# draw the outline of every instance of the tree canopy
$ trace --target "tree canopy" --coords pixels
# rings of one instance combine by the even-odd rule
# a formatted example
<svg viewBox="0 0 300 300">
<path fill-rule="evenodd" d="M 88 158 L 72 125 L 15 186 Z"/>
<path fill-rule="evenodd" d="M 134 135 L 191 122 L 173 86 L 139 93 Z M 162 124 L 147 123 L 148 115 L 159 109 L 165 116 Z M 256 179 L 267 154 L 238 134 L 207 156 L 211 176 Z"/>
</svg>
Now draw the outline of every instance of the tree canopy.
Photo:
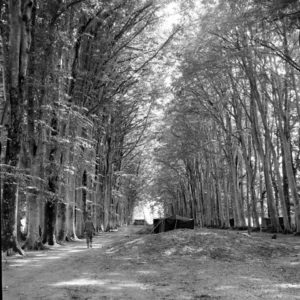
<svg viewBox="0 0 300 300">
<path fill-rule="evenodd" d="M 263 227 L 278 232 L 300 232 L 299 182 L 300 157 L 299 44 L 299 25 L 300 9 L 298 1 L 258 1 L 254 0 L 198 1 L 57 0 L 49 2 L 37 0 L 16 1 L 9 0 L 0 2 L 1 16 L 1 91 L 0 95 L 1 139 L 1 210 L 3 251 L 11 249 L 23 253 L 22 249 L 34 249 L 83 236 L 85 218 L 91 216 L 97 230 L 109 230 L 131 222 L 134 208 L 140 200 L 163 205 L 165 214 L 179 214 L 194 218 L 199 226 L 230 227 Z M 24 226 L 19 222 L 26 219 Z"/>
</svg>

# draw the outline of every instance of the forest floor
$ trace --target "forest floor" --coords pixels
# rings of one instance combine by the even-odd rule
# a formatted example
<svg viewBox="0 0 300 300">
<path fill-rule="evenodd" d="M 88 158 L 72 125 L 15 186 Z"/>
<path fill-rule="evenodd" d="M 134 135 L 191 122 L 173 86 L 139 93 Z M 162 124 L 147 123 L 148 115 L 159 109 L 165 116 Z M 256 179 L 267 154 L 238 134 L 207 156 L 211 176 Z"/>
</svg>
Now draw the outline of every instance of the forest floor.
<svg viewBox="0 0 300 300">
<path fill-rule="evenodd" d="M 253 233 L 249 237 L 246 232 L 210 229 L 178 230 L 157 234 L 147 234 L 144 226 L 127 226 L 117 232 L 103 233 L 94 237 L 93 249 L 87 249 L 84 240 L 54 246 L 45 251 L 27 252 L 25 257 L 17 256 L 4 258 L 3 265 L 3 300 L 62 299 L 165 299 L 229 299 L 284 299 L 288 300 L 300 299 L 300 237 L 278 234 L 276 239 L 271 239 L 271 233 Z"/>
</svg>

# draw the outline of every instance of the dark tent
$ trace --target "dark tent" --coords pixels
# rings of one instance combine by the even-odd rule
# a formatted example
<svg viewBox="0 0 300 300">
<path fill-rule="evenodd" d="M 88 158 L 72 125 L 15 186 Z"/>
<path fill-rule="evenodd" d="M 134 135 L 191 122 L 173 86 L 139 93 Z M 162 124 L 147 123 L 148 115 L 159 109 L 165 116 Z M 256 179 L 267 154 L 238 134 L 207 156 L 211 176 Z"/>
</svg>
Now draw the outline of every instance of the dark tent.
<svg viewBox="0 0 300 300">
<path fill-rule="evenodd" d="M 184 217 L 176 215 L 175 215 L 164 218 L 154 219 L 153 220 L 153 224 L 154 230 L 153 228 L 154 233 L 156 233 L 168 231 L 176 229 L 183 228 L 194 229 L 194 219 Z"/>
<path fill-rule="evenodd" d="M 143 219 L 135 219 L 133 223 L 133 225 L 145 225 L 145 220 Z"/>
</svg>

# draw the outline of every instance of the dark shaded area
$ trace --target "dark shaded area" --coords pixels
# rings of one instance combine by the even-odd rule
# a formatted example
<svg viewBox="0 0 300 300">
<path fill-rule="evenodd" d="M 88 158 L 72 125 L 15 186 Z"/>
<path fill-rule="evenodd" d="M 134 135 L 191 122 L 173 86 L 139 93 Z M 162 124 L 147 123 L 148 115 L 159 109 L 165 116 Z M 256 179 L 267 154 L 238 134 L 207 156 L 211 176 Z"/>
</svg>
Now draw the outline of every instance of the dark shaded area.
<svg viewBox="0 0 300 300">
<path fill-rule="evenodd" d="M 143 219 L 135 219 L 133 223 L 133 225 L 145 225 L 145 220 Z"/>
<path fill-rule="evenodd" d="M 263 218 L 262 221 L 261 230 L 264 232 L 269 232 L 271 233 L 276 232 L 278 231 L 273 229 L 275 228 L 273 226 L 270 218 Z M 284 233 L 290 233 L 288 229 L 287 231 L 286 227 L 285 229 L 283 217 L 280 217 L 278 218 L 280 227 L 280 231 Z"/>
<path fill-rule="evenodd" d="M 52 201 L 47 201 L 45 205 L 45 209 L 44 216 L 45 214 L 44 227 L 43 244 L 47 243 L 50 245 L 54 245 L 54 237 L 55 225 L 56 207 L 55 203 L 51 202 Z"/>
<path fill-rule="evenodd" d="M 153 219 L 153 232 L 156 233 L 164 232 L 172 230 L 181 228 L 194 229 L 194 219 L 184 217 L 176 215 L 175 215 L 164 218 Z"/>
</svg>

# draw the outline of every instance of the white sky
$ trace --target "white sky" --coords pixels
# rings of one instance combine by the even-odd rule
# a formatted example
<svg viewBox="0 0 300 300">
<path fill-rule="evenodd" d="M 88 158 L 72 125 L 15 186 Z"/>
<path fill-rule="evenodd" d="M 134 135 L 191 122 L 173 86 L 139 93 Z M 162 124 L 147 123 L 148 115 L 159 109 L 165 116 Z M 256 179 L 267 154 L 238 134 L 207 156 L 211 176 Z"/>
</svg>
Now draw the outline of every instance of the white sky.
<svg viewBox="0 0 300 300">
<path fill-rule="evenodd" d="M 181 16 L 179 12 L 180 10 L 178 3 L 174 3 L 174 2 L 167 5 L 166 8 L 161 11 L 161 16 L 163 20 L 161 25 L 163 29 L 163 33 L 168 33 L 171 31 L 172 31 L 173 26 L 177 25 L 179 22 L 181 18 Z"/>
</svg>

